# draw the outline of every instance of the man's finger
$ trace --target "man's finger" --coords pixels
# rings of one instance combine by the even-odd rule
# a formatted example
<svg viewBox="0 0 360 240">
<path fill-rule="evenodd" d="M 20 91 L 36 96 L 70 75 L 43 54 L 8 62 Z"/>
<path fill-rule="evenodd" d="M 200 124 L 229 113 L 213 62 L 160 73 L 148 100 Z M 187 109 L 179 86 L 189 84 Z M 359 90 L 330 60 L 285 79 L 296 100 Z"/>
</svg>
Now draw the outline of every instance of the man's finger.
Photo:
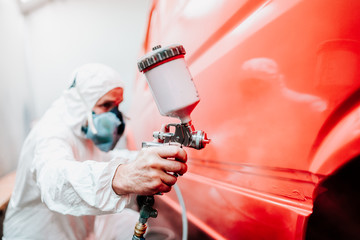
<svg viewBox="0 0 360 240">
<path fill-rule="evenodd" d="M 161 177 L 162 182 L 167 185 L 170 186 L 174 185 L 176 183 L 177 179 L 176 177 L 170 174 L 166 173 L 164 173 Z"/>
<path fill-rule="evenodd" d="M 169 145 L 171 146 L 165 146 L 157 147 L 155 151 L 157 152 L 160 157 L 165 158 L 174 158 L 179 161 L 184 162 L 188 161 L 187 160 L 187 155 L 186 151 L 178 146 L 173 146 Z"/>
<path fill-rule="evenodd" d="M 187 165 L 185 163 L 181 162 L 171 161 L 169 161 L 165 163 L 164 162 L 163 169 L 166 172 L 171 172 L 176 173 L 182 175 L 186 173 L 187 169 Z"/>
</svg>

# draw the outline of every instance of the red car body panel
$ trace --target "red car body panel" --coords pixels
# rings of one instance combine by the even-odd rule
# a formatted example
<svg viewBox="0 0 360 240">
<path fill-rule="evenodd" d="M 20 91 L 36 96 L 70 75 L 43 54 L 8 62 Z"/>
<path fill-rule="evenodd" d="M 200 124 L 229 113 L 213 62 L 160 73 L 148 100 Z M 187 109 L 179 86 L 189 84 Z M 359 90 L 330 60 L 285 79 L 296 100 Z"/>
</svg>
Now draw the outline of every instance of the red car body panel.
<svg viewBox="0 0 360 240">
<path fill-rule="evenodd" d="M 206 131 L 211 141 L 203 150 L 188 149 L 188 172 L 177 181 L 184 196 L 189 220 L 195 228 L 204 232 L 211 239 L 303 239 L 307 216 L 312 212 L 314 190 L 320 181 L 359 154 L 360 128 L 359 87 L 360 41 L 360 1 L 327 0 L 253 0 L 170 1 L 160 0 L 152 3 L 142 54 L 148 53 L 155 44 L 165 46 L 176 43 L 182 44 L 187 52 L 185 58 L 199 93 L 201 100 L 191 115 L 195 129 Z M 143 74 L 139 72 L 135 85 L 128 139 L 129 149 L 140 149 L 142 141 L 152 141 L 152 131 L 158 131 L 163 123 L 178 123 L 179 120 L 160 116 Z M 171 192 L 157 199 L 158 203 L 167 204 L 179 215 L 180 210 L 175 193 Z M 159 211 L 159 216 L 168 214 Z"/>
</svg>

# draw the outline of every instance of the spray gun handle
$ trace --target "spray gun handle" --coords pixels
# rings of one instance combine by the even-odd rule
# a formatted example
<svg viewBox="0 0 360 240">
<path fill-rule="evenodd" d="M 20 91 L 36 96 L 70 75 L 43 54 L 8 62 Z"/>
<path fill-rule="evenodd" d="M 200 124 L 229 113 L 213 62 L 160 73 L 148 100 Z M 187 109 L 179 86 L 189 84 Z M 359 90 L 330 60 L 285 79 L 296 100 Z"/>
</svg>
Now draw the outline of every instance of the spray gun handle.
<svg viewBox="0 0 360 240">
<path fill-rule="evenodd" d="M 138 204 L 140 207 L 140 214 L 139 219 L 135 226 L 133 235 L 132 240 L 145 240 L 144 235 L 146 231 L 147 227 L 146 221 L 147 223 L 148 218 L 156 218 L 158 214 L 157 210 L 153 208 L 153 206 L 155 202 L 154 196 L 152 195 L 138 195 L 136 199 Z"/>
<path fill-rule="evenodd" d="M 138 195 L 136 199 L 138 204 L 140 207 L 140 216 L 139 221 L 142 223 L 146 223 L 147 219 L 151 217 L 152 218 L 156 218 L 158 213 L 156 209 L 153 208 L 153 206 L 155 202 L 154 196 L 153 195 L 147 196 L 149 195 Z"/>
</svg>

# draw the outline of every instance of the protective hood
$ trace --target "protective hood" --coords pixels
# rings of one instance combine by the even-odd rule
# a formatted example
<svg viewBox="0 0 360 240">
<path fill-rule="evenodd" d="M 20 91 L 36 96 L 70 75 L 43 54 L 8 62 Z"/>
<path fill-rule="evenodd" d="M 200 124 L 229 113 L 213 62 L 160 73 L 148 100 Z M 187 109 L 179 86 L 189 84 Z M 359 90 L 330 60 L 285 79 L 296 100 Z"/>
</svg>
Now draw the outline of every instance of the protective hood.
<svg viewBox="0 0 360 240">
<path fill-rule="evenodd" d="M 113 69 L 102 64 L 94 63 L 90 64 L 86 64 L 75 70 L 72 76 L 73 83 L 69 89 L 65 90 L 62 96 L 65 102 L 66 112 L 63 117 L 66 124 L 71 127 L 74 133 L 78 136 L 84 137 L 81 128 L 92 115 L 92 109 L 98 100 L 108 92 L 113 89 L 119 87 L 124 88 L 124 84 L 119 74 Z"/>
</svg>

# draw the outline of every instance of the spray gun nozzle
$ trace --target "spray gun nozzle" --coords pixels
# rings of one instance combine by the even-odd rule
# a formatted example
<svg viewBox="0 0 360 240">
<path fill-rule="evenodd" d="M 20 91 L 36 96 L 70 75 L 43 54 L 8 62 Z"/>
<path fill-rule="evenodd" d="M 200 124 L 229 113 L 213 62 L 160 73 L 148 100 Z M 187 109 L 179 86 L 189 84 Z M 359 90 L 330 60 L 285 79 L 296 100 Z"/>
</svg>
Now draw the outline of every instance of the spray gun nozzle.
<svg viewBox="0 0 360 240">
<path fill-rule="evenodd" d="M 181 145 L 182 146 L 191 147 L 197 149 L 201 149 L 205 147 L 206 145 L 210 143 L 210 139 L 207 138 L 207 134 L 201 130 L 197 131 L 196 132 L 192 124 L 187 123 L 185 124 L 167 124 L 166 129 L 170 130 L 170 127 L 175 127 L 175 132 L 160 132 L 158 131 L 153 133 L 153 135 L 154 139 L 158 140 L 163 143 L 177 143 Z"/>
</svg>

